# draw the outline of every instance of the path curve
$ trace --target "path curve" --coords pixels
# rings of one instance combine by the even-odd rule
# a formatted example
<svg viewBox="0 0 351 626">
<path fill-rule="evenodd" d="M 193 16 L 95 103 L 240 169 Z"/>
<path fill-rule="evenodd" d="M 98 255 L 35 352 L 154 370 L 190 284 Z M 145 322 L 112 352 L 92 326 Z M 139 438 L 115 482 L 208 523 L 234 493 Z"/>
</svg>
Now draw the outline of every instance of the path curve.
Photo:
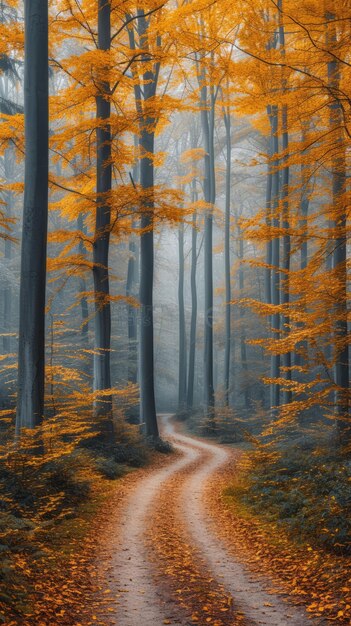
<svg viewBox="0 0 351 626">
<path fill-rule="evenodd" d="M 156 522 L 154 511 L 161 493 L 167 486 L 167 481 L 177 481 L 178 499 L 172 503 L 185 528 L 184 542 L 190 541 L 199 554 L 201 563 L 210 572 L 215 582 L 220 584 L 233 599 L 234 604 L 244 615 L 249 624 L 266 626 L 301 626 L 323 624 L 320 620 L 311 620 L 303 608 L 285 602 L 281 595 L 268 593 L 270 581 L 258 577 L 238 559 L 227 551 L 221 540 L 212 533 L 210 519 L 206 512 L 202 495 L 211 476 L 227 463 L 231 451 L 222 446 L 210 443 L 177 432 L 171 418 L 168 414 L 161 419 L 161 435 L 170 440 L 180 454 L 161 469 L 138 482 L 124 505 L 117 549 L 112 560 L 112 569 L 117 600 L 116 623 L 120 626 L 160 626 L 164 624 L 187 626 L 191 624 L 191 617 L 167 594 L 155 575 L 155 551 L 146 538 L 147 532 Z"/>
</svg>

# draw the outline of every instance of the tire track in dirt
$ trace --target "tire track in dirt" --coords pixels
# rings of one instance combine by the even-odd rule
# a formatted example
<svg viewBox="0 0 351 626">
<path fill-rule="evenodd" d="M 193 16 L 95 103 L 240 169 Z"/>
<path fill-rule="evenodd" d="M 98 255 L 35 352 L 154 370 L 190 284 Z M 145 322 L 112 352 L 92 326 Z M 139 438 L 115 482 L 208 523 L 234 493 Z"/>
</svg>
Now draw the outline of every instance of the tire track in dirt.
<svg viewBox="0 0 351 626">
<path fill-rule="evenodd" d="M 303 609 L 285 601 L 281 595 L 267 592 L 271 582 L 252 573 L 243 563 L 227 550 L 221 540 L 214 535 L 204 504 L 203 494 L 210 478 L 227 463 L 230 453 L 228 449 L 177 432 L 169 416 L 162 416 L 162 435 L 171 440 L 179 454 L 163 467 L 137 482 L 123 504 L 116 549 L 112 557 L 110 585 L 117 602 L 115 617 L 118 626 L 161 626 L 167 624 L 186 626 L 197 623 L 201 626 L 237 626 L 241 625 L 298 626 L 322 624 L 319 620 L 311 620 Z"/>
</svg>

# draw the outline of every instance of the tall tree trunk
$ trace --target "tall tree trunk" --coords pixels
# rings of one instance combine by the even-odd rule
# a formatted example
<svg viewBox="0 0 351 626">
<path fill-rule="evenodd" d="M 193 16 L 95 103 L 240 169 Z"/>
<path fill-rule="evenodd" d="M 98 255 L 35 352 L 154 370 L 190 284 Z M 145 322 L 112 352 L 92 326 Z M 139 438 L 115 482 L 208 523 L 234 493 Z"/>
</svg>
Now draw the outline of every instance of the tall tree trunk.
<svg viewBox="0 0 351 626">
<path fill-rule="evenodd" d="M 272 146 L 272 199 L 271 203 L 272 215 L 272 224 L 273 228 L 279 228 L 280 223 L 279 214 L 279 158 L 278 153 L 279 149 L 278 132 L 278 107 L 274 105 L 270 107 L 270 115 Z M 280 241 L 279 236 L 275 233 L 272 240 L 272 258 L 271 281 L 271 301 L 274 306 L 278 307 L 280 304 L 280 274 L 279 270 L 280 264 Z M 271 383 L 271 408 L 274 416 L 280 403 L 280 388 L 278 383 Z M 279 339 L 280 331 L 280 314 L 276 310 L 271 317 L 272 338 L 275 340 Z M 279 378 L 280 374 L 280 354 L 272 354 L 271 361 L 271 378 Z"/>
<path fill-rule="evenodd" d="M 108 68 L 105 69 L 106 74 L 98 85 L 99 92 L 96 98 L 96 115 L 98 124 L 96 131 L 97 154 L 96 165 L 96 183 L 97 201 L 95 231 L 95 237 L 93 249 L 93 267 L 95 307 L 95 337 L 94 360 L 94 391 L 98 392 L 107 390 L 111 388 L 110 358 L 111 342 L 111 308 L 110 303 L 108 259 L 109 255 L 110 221 L 111 208 L 110 203 L 112 180 L 111 145 L 111 131 L 110 122 L 111 108 L 109 96 L 110 92 L 110 86 L 108 78 Z M 110 0 L 98 0 L 98 50 L 105 51 L 110 50 L 111 34 L 111 5 Z M 107 416 L 108 420 L 105 425 L 108 431 L 112 431 L 112 397 L 108 395 L 101 398 L 97 397 L 95 403 L 95 415 Z"/>
<path fill-rule="evenodd" d="M 241 365 L 243 373 L 243 387 L 245 407 L 248 410 L 250 405 L 249 398 L 249 390 L 247 377 L 248 367 L 247 359 L 246 338 L 244 323 L 244 310 L 241 306 L 239 315 L 240 319 L 240 343 Z M 244 272 L 243 268 L 244 250 L 244 244 L 243 235 L 239 227 L 238 237 L 239 239 L 239 258 L 240 262 L 239 269 L 239 287 L 240 299 L 244 298 Z"/>
<path fill-rule="evenodd" d="M 86 292 L 86 282 L 83 276 L 79 278 L 79 288 L 82 295 L 80 299 L 82 324 L 81 325 L 81 332 L 82 342 L 84 343 L 87 341 L 89 328 L 89 318 L 88 301 L 86 295 L 84 295 Z M 84 232 L 84 226 L 83 215 L 79 214 L 77 221 L 77 227 L 80 232 Z M 82 257 L 86 257 L 86 251 L 84 243 L 82 239 L 80 239 L 79 244 L 79 253 Z"/>
<path fill-rule="evenodd" d="M 268 139 L 267 162 L 266 189 L 266 224 L 268 231 L 269 231 L 271 227 L 272 205 L 272 181 L 273 177 L 272 170 L 272 134 Z M 266 245 L 266 257 L 265 280 L 265 301 L 268 305 L 272 303 L 271 284 L 272 248 L 272 241 L 270 232 L 268 232 L 268 237 Z M 267 108 L 268 115 L 270 118 L 271 111 L 271 107 Z"/>
<path fill-rule="evenodd" d="M 208 88 L 206 84 L 206 77 L 205 72 L 202 74 L 200 91 L 201 117 L 205 151 L 204 164 L 204 191 L 205 201 L 209 206 L 206 211 L 205 217 L 204 236 L 204 289 L 205 317 L 204 340 L 204 403 L 205 413 L 211 422 L 214 420 L 214 407 L 215 403 L 213 375 L 213 206 L 215 199 L 214 142 L 214 102 L 212 102 L 212 92 L 210 106 L 208 103 Z"/>
<path fill-rule="evenodd" d="M 138 357 L 137 334 L 137 310 L 134 305 L 127 303 L 128 319 L 128 382 L 136 385 L 138 377 Z M 137 256 L 138 250 L 138 246 L 135 235 L 132 231 L 129 238 L 128 250 L 129 252 L 126 288 L 126 297 L 136 297 L 138 279 L 138 260 Z M 132 182 L 134 186 L 139 180 L 139 168 L 137 162 L 133 168 Z M 132 228 L 136 227 L 133 219 Z M 135 135 L 135 142 L 137 140 Z"/>
<path fill-rule="evenodd" d="M 44 410 L 45 354 L 45 312 L 48 200 L 48 130 L 49 126 L 48 103 L 48 0 L 26 0 L 25 5 L 25 59 L 24 82 L 25 126 L 26 157 L 25 162 L 25 180 L 21 264 L 19 337 L 18 376 L 18 389 L 16 427 L 16 434 L 20 433 L 22 427 L 33 428 L 41 423 Z"/>
<path fill-rule="evenodd" d="M 281 303 L 284 307 L 284 313 L 281 322 L 281 329 L 285 336 L 289 335 L 290 331 L 290 317 L 289 313 L 290 295 L 289 285 L 290 271 L 290 256 L 291 246 L 289 230 L 290 226 L 289 203 L 289 144 L 288 121 L 288 108 L 286 104 L 283 104 L 281 110 L 283 165 L 281 185 L 282 213 L 282 225 L 284 230 L 283 241 L 282 262 L 283 278 L 281 282 Z M 291 351 L 283 352 L 282 359 L 282 374 L 287 383 L 287 387 L 283 390 L 282 399 L 284 404 L 291 403 L 292 395 L 289 384 L 292 380 L 291 359 Z M 285 59 L 285 29 L 283 21 L 283 0 L 278 0 L 279 18 L 279 44 L 282 57 Z M 287 89 L 287 83 L 283 72 L 282 81 L 282 89 L 284 95 Z"/>
<path fill-rule="evenodd" d="M 137 311 L 136 307 L 129 303 L 127 304 L 128 316 L 128 382 L 135 384 L 137 381 L 137 325 Z M 128 249 L 129 253 L 126 288 L 126 297 L 135 297 L 135 290 L 137 282 L 137 245 L 134 234 L 131 234 L 129 240 Z"/>
<path fill-rule="evenodd" d="M 11 320 L 12 298 L 12 292 L 11 285 L 8 281 L 3 293 L 3 324 L 4 328 L 3 345 L 4 354 L 11 352 L 11 335 L 10 337 L 12 318 Z M 12 150 L 6 149 L 4 156 L 5 178 L 8 182 L 11 178 L 12 169 L 11 164 Z M 5 200 L 6 202 L 6 216 L 11 218 L 14 201 L 12 191 L 7 191 Z M 12 243 L 10 238 L 5 239 L 4 259 L 9 263 L 12 257 Z"/>
<path fill-rule="evenodd" d="M 344 122 L 342 106 L 339 100 L 338 92 L 340 83 L 340 69 L 338 59 L 334 55 L 328 63 L 328 78 L 331 96 L 330 109 L 330 126 L 334 133 L 336 150 L 332 159 L 332 214 L 334 239 L 333 264 L 337 285 L 334 334 L 335 348 L 336 418 L 339 441 L 341 445 L 345 445 L 351 440 L 351 428 L 349 402 L 349 358 L 348 335 L 347 254 L 347 208 L 345 195 L 346 191 L 346 147 L 343 126 Z M 335 23 L 335 15 L 327 13 L 326 17 L 328 24 L 327 41 L 332 52 L 334 47 L 337 43 L 337 37 Z"/>
<path fill-rule="evenodd" d="M 301 271 L 305 270 L 308 264 L 308 216 L 310 197 L 311 192 L 310 187 L 310 177 L 309 168 L 305 162 L 302 162 L 300 169 L 301 184 L 300 199 L 299 205 L 300 207 L 300 211 L 299 226 L 302 232 L 302 238 L 300 252 L 300 269 Z M 307 358 L 308 343 L 304 340 L 297 344 L 294 354 L 294 365 L 298 366 L 302 366 L 306 355 Z M 302 144 L 305 143 L 307 135 L 306 128 L 303 126 L 301 138 Z M 304 323 L 297 324 L 302 328 Z M 303 150 L 301 154 L 305 154 L 305 150 Z"/>
<path fill-rule="evenodd" d="M 231 120 L 229 108 L 224 114 L 224 119 L 226 135 L 226 169 L 225 192 L 225 224 L 224 243 L 225 287 L 225 344 L 224 367 L 224 384 L 225 406 L 229 406 L 230 370 L 231 334 L 231 275 L 230 252 L 230 215 L 231 193 Z"/>
<path fill-rule="evenodd" d="M 282 144 L 284 165 L 282 173 L 282 223 L 284 231 L 283 240 L 283 257 L 282 261 L 283 277 L 281 284 L 281 302 L 284 306 L 284 314 L 282 320 L 282 330 L 286 336 L 290 333 L 290 324 L 289 307 L 290 301 L 289 284 L 290 262 L 290 253 L 291 247 L 289 230 L 290 226 L 289 217 L 289 178 L 288 151 L 289 147 L 288 124 L 288 113 L 287 106 L 283 104 L 282 111 Z M 284 404 L 291 402 L 292 394 L 288 383 L 292 380 L 291 359 L 291 351 L 283 353 L 282 358 L 283 375 L 288 384 L 287 388 L 283 391 L 282 400 Z"/>
<path fill-rule="evenodd" d="M 179 268 L 178 287 L 178 300 L 179 322 L 179 352 L 178 375 L 178 411 L 181 412 L 185 410 L 186 406 L 187 388 L 186 390 L 187 377 L 186 346 L 185 308 L 184 303 L 184 223 L 179 224 L 178 237 Z"/>
<path fill-rule="evenodd" d="M 155 149 L 155 120 L 143 111 L 143 115 L 140 121 L 141 125 L 140 144 L 141 153 L 140 166 L 140 181 L 142 189 L 148 193 L 148 197 L 144 200 L 141 218 L 141 227 L 143 232 L 140 244 L 140 294 L 141 316 L 140 349 L 140 376 L 141 414 L 142 420 L 145 424 L 146 436 L 156 439 L 159 435 L 156 412 L 154 375 L 154 338 L 153 305 L 154 253 L 154 237 L 153 226 L 154 204 L 153 192 L 154 184 L 154 164 L 153 157 Z M 144 104 L 148 106 L 148 100 L 156 95 L 157 77 L 155 71 L 150 69 L 144 72 L 143 79 L 143 96 Z M 140 48 L 145 51 L 145 58 L 149 58 L 149 49 L 147 27 L 147 22 L 143 14 L 139 19 Z"/>
<path fill-rule="evenodd" d="M 192 216 L 192 238 L 191 261 L 191 318 L 190 327 L 189 350 L 188 388 L 187 391 L 187 407 L 189 411 L 193 408 L 194 396 L 195 357 L 196 355 L 196 339 L 197 317 L 197 286 L 196 282 L 197 262 L 197 215 L 195 210 Z M 192 197 L 193 203 L 197 201 L 196 179 L 194 178 L 192 182 Z"/>
<path fill-rule="evenodd" d="M 153 312 L 153 287 L 154 265 L 154 235 L 152 226 L 153 214 L 153 200 L 149 194 L 144 203 L 141 219 L 141 227 L 143 231 L 140 244 L 140 295 L 141 317 L 140 342 L 140 383 L 141 405 L 141 419 L 145 425 L 146 437 L 158 438 L 158 429 L 156 413 L 154 375 L 154 335 Z M 152 157 L 147 155 L 154 155 L 154 133 L 144 129 L 141 131 L 140 145 L 143 155 L 140 162 L 140 180 L 143 190 L 152 192 L 154 185 L 154 166 Z M 144 120 L 146 129 L 149 121 Z M 147 84 L 143 90 L 147 89 Z"/>
<path fill-rule="evenodd" d="M 139 118 L 140 178 L 140 185 L 147 195 L 142 199 L 140 224 L 142 231 L 140 242 L 140 287 L 139 291 L 140 309 L 140 413 L 141 421 L 145 426 L 145 436 L 155 439 L 159 436 L 156 412 L 154 374 L 154 340 L 153 307 L 154 246 L 154 235 L 153 228 L 154 206 L 153 192 L 154 184 L 154 140 L 156 120 L 150 116 L 149 112 L 145 112 L 145 106 L 156 94 L 159 70 L 159 63 L 155 62 L 153 68 L 147 69 L 143 75 L 143 87 L 141 87 L 138 76 L 134 71 L 134 88 L 136 108 Z M 138 13 L 138 28 L 139 44 L 138 49 L 143 51 L 144 59 L 150 60 L 150 55 L 148 37 L 148 23 L 142 9 Z M 131 49 L 135 51 L 137 47 L 133 29 L 128 29 L 128 33 Z"/>
</svg>

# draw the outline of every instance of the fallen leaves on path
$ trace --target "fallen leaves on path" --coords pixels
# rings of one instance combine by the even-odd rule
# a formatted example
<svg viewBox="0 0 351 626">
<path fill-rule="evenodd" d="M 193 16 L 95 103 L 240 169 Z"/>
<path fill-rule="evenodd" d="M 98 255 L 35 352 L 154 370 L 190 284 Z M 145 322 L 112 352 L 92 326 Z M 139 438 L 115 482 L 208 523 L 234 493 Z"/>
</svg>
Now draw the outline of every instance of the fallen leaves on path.
<svg viewBox="0 0 351 626">
<path fill-rule="evenodd" d="M 291 595 L 294 601 L 305 605 L 307 610 L 311 615 L 322 616 L 332 623 L 344 626 L 351 624 L 351 558 L 332 555 L 310 546 L 294 544 L 281 527 L 275 524 L 266 525 L 251 513 L 234 497 L 226 498 L 223 494 L 225 488 L 233 484 L 238 475 L 238 461 L 241 453 L 234 450 L 231 462 L 217 474 L 213 476 L 207 487 L 206 494 L 207 509 L 212 518 L 212 529 L 226 544 L 229 550 L 238 555 L 256 572 L 263 573 L 271 577 L 272 585 Z"/>
<path fill-rule="evenodd" d="M 189 616 L 190 623 L 215 626 L 238 626 L 244 624 L 244 616 L 236 611 L 231 598 L 221 585 L 212 578 L 200 556 L 190 543 L 190 539 L 180 515 L 178 505 L 182 484 L 193 468 L 187 466 L 185 470 L 169 479 L 160 494 L 156 509 L 153 514 L 152 530 L 148 533 L 149 545 L 153 550 L 157 584 L 168 590 L 172 597 Z"/>
</svg>

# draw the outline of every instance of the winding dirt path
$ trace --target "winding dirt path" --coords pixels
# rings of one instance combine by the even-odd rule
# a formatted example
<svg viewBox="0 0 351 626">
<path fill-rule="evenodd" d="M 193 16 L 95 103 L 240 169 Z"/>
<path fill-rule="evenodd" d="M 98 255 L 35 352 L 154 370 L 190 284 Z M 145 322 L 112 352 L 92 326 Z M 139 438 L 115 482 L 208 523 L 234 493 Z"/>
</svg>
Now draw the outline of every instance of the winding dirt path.
<svg viewBox="0 0 351 626">
<path fill-rule="evenodd" d="M 303 609 L 286 602 L 282 596 L 267 592 L 271 582 L 254 574 L 238 559 L 227 551 L 223 543 L 213 534 L 202 496 L 209 479 L 228 459 L 231 452 L 224 447 L 196 439 L 177 432 L 169 416 L 162 416 L 162 435 L 172 441 L 178 453 L 165 466 L 136 483 L 126 500 L 119 523 L 121 527 L 115 553 L 112 557 L 110 583 L 117 604 L 114 624 L 121 626 L 161 626 L 167 624 L 186 626 L 197 623 L 201 626 L 235 626 L 239 625 L 302 626 L 322 624 L 320 620 L 310 620 Z"/>
</svg>

